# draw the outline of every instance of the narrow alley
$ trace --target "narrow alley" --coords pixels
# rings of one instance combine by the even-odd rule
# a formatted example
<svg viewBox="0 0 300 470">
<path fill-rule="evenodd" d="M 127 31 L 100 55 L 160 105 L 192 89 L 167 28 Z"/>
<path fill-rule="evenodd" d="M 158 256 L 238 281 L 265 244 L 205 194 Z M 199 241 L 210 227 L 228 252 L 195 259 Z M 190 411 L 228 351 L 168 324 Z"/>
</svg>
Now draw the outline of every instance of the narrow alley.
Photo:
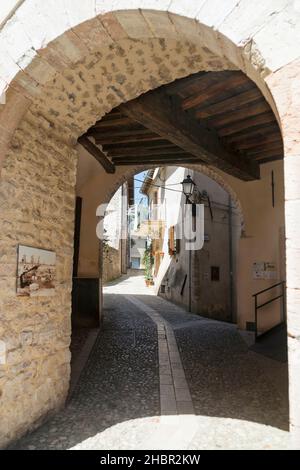
<svg viewBox="0 0 300 470">
<path fill-rule="evenodd" d="M 288 447 L 288 431 L 287 365 L 249 351 L 247 345 L 236 326 L 190 314 L 167 301 L 153 295 L 151 288 L 146 287 L 142 275 L 126 276 L 108 284 L 104 291 L 104 324 L 95 340 L 94 345 L 65 408 L 43 425 L 14 444 L 10 449 L 191 449 L 283 449 Z"/>
</svg>

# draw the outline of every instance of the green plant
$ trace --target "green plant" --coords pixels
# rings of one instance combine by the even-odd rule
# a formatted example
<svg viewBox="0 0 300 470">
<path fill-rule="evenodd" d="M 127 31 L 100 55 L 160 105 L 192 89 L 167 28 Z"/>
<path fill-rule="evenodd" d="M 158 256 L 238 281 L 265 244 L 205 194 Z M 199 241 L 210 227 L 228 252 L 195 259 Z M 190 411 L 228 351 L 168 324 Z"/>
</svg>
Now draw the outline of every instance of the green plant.
<svg viewBox="0 0 300 470">
<path fill-rule="evenodd" d="M 112 261 L 111 254 L 111 247 L 109 243 L 109 238 L 107 234 L 107 230 L 105 229 L 104 228 L 102 243 L 102 250 L 103 258 L 106 262 L 110 262 Z"/>
<path fill-rule="evenodd" d="M 143 257 L 143 263 L 145 267 L 145 279 L 151 281 L 153 280 L 152 272 L 152 268 L 154 263 L 152 252 L 152 247 L 150 246 L 146 248 Z"/>
</svg>

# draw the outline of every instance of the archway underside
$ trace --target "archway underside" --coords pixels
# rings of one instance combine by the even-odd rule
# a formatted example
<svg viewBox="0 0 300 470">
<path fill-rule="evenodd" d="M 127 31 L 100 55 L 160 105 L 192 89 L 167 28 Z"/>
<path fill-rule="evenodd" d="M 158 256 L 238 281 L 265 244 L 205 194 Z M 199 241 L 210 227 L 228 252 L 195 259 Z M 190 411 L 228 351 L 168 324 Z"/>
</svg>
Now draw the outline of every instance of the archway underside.
<svg viewBox="0 0 300 470">
<path fill-rule="evenodd" d="M 115 108 L 89 129 L 85 135 L 79 138 L 79 142 L 95 157 L 108 173 L 114 173 L 116 167 L 127 165 L 154 165 L 206 164 L 217 168 L 241 179 L 248 180 L 259 178 L 259 164 L 283 159 L 283 145 L 280 130 L 272 110 L 255 84 L 241 72 L 233 71 L 200 72 L 174 82 Z M 90 137 L 95 140 L 95 145 L 91 142 Z"/>
</svg>

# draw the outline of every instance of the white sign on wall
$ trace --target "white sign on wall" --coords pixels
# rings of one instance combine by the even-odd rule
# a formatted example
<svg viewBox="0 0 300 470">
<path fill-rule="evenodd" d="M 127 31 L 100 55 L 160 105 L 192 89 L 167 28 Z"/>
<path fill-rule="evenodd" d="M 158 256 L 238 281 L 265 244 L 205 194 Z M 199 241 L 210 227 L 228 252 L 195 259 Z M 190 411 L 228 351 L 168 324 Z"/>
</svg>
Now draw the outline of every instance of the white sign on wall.
<svg viewBox="0 0 300 470">
<path fill-rule="evenodd" d="M 276 268 L 276 264 L 272 262 L 254 262 L 253 265 L 253 279 L 260 280 L 260 279 L 267 280 L 277 279 L 278 278 L 278 274 Z"/>
</svg>

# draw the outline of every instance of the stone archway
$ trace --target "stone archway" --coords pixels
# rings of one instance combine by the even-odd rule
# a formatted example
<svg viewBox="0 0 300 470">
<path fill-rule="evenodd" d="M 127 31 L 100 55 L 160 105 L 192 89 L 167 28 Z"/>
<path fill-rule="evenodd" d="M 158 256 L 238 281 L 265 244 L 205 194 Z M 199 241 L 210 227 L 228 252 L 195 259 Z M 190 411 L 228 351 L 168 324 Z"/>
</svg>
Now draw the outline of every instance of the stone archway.
<svg viewBox="0 0 300 470">
<path fill-rule="evenodd" d="M 296 221 L 299 202 L 299 134 L 297 123 L 299 112 L 299 97 L 296 83 L 300 65 L 294 35 L 282 29 L 279 35 L 272 35 L 272 26 L 278 33 L 278 25 L 289 25 L 285 18 L 294 16 L 293 6 L 277 8 L 273 20 L 268 21 L 275 11 L 264 6 L 264 15 L 254 7 L 233 5 L 229 10 L 216 10 L 216 17 L 204 6 L 182 7 L 178 1 L 171 2 L 168 11 L 156 11 L 157 2 L 135 2 L 142 10 L 110 12 L 109 2 L 75 2 L 67 2 L 53 10 L 48 3 L 40 2 L 37 10 L 34 2 L 25 1 L 1 30 L 1 40 L 6 42 L 2 54 L 6 65 L 1 72 L 1 91 L 6 90 L 6 102 L 0 118 L 3 165 L 1 187 L 1 228 L 2 232 L 4 273 L 1 279 L 1 310 L 7 315 L 2 335 L 7 350 L 3 390 L 6 407 L 3 413 L 3 445 L 50 411 L 63 405 L 68 389 L 71 273 L 74 194 L 77 155 L 74 145 L 78 136 L 110 109 L 149 90 L 199 70 L 240 69 L 254 80 L 276 113 L 282 129 L 285 147 L 286 184 L 289 176 L 293 182 L 286 185 L 287 266 L 290 357 L 291 423 L 295 432 L 300 432 L 299 409 L 299 373 L 299 321 L 295 306 L 299 303 L 298 286 L 299 275 L 297 263 L 299 246 Z M 58 297 L 45 303 L 28 299 L 24 303 L 15 298 L 15 272 L 16 246 L 20 242 L 32 245 L 46 246 L 57 251 Z M 238 14 L 254 18 L 249 29 L 234 30 Z M 25 375 L 19 376 L 20 364 L 27 362 Z M 125 1 L 118 3 L 118 10 L 129 7 Z M 22 400 L 16 400 L 22 393 Z"/>
</svg>

